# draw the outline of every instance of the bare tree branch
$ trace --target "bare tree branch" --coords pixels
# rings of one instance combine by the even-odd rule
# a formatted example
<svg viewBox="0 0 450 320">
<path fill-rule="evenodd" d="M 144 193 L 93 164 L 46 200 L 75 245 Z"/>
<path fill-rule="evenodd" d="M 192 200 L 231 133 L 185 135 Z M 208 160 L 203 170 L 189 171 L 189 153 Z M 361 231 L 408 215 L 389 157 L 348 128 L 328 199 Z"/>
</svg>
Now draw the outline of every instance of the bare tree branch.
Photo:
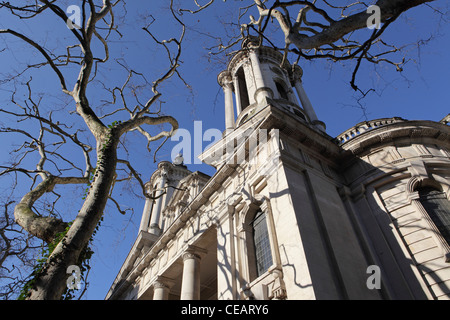
<svg viewBox="0 0 450 320">
<path fill-rule="evenodd" d="M 1 29 L 0 33 L 15 36 L 30 45 L 44 57 L 44 61 L 29 65 L 20 75 L 47 65 L 57 74 L 63 92 L 72 97 L 76 112 L 82 119 L 95 141 L 95 147 L 78 137 L 83 130 L 80 126 L 58 121 L 55 110 L 43 113 L 42 98 L 37 99 L 32 95 L 31 78 L 25 84 L 27 94 L 22 101 L 18 101 L 17 87 L 11 94 L 11 108 L 0 107 L 0 113 L 16 119 L 18 125 L 1 128 L 0 133 L 20 136 L 23 140 L 13 154 L 16 158 L 7 166 L 1 165 L 0 177 L 22 173 L 31 179 L 33 185 L 15 206 L 14 214 L 16 222 L 30 234 L 47 242 L 52 242 L 57 234 L 65 230 L 68 225 L 62 218 L 40 215 L 35 208 L 36 202 L 51 191 L 57 197 L 50 206 L 53 210 L 61 196 L 53 191 L 56 186 L 69 186 L 88 185 L 83 203 L 63 239 L 64 245 L 58 244 L 51 254 L 52 263 L 47 263 L 36 279 L 36 285 L 30 292 L 29 299 L 58 299 L 65 289 L 66 270 L 65 266 L 78 263 L 79 256 L 86 246 L 103 214 L 107 201 L 111 201 L 120 213 L 127 212 L 112 195 L 117 176 L 116 169 L 117 163 L 126 164 L 130 177 L 136 178 L 143 189 L 143 195 L 148 196 L 139 174 L 128 161 L 118 160 L 117 155 L 121 137 L 130 131 L 138 130 L 147 138 L 148 143 L 162 139 L 166 141 L 179 127 L 176 118 L 161 114 L 161 104 L 158 100 L 162 95 L 159 86 L 175 75 L 186 84 L 178 71 L 186 27 L 174 10 L 172 0 L 170 6 L 172 17 L 181 30 L 179 37 L 161 41 L 148 24 L 144 29 L 156 45 L 165 49 L 169 63 L 167 70 L 151 84 L 145 79 L 144 75 L 127 68 L 128 77 L 122 86 L 109 89 L 103 85 L 113 98 L 110 104 L 115 105 L 117 92 L 123 105 L 102 115 L 97 114 L 90 104 L 88 89 L 97 75 L 98 69 L 110 59 L 109 36 L 113 30 L 120 34 L 114 22 L 113 7 L 122 1 L 101 1 L 101 5 L 92 0 L 84 0 L 81 7 L 82 21 L 81 25 L 70 30 L 76 42 L 67 46 L 62 54 L 57 54 L 39 44 L 37 40 L 11 29 Z M 31 19 L 43 12 L 52 13 L 65 26 L 68 18 L 65 12 L 55 1 L 41 0 L 35 4 L 13 5 L 0 1 L 0 7 L 4 7 L 13 15 Z M 132 75 L 140 75 L 151 89 L 151 94 L 144 103 L 133 93 L 137 106 L 128 107 L 126 90 Z M 69 142 L 80 150 L 85 160 L 85 169 L 71 156 L 64 155 L 65 145 Z M 63 69 L 70 65 L 79 65 L 79 71 L 73 82 L 73 89 L 69 91 L 69 74 L 73 74 L 73 70 L 63 75 Z M 129 116 L 108 126 L 102 121 L 108 117 L 120 115 L 122 110 Z M 172 128 L 154 133 L 145 130 L 145 126 L 159 126 L 168 124 Z M 27 160 L 39 156 L 34 169 L 26 166 Z M 97 161 L 95 168 L 91 163 L 91 153 L 95 149 Z M 96 55 L 98 43 L 103 50 L 101 58 Z M 159 111 L 150 109 L 157 103 Z M 67 110 L 61 109 L 60 113 L 68 114 Z M 19 126 L 29 122 L 32 126 Z"/>
</svg>

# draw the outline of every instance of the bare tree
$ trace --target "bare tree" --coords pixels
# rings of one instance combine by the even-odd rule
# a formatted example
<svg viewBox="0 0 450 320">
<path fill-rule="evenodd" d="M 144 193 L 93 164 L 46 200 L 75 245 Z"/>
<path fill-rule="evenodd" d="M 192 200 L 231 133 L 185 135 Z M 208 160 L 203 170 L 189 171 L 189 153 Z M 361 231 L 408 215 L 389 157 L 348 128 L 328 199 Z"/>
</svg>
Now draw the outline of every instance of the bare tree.
<svg viewBox="0 0 450 320">
<path fill-rule="evenodd" d="M 132 177 L 137 179 L 143 188 L 142 180 L 127 159 L 119 159 L 117 151 L 123 136 L 132 130 L 141 133 L 149 143 L 162 139 L 167 140 L 178 127 L 178 122 L 171 116 L 163 115 L 157 103 L 162 94 L 158 89 L 162 83 L 177 73 L 184 34 L 184 25 L 173 10 L 173 18 L 181 31 L 178 37 L 160 41 L 151 29 L 152 21 L 143 28 L 149 39 L 167 50 L 169 65 L 160 77 L 151 83 L 145 80 L 143 86 L 151 86 L 151 95 L 145 99 L 135 96 L 135 105 L 131 108 L 125 95 L 132 77 L 146 78 L 117 60 L 126 69 L 128 76 L 123 85 L 112 88 L 105 88 L 110 94 L 107 112 L 103 114 L 98 112 L 103 108 L 91 106 L 88 90 L 95 80 L 99 68 L 109 60 L 109 37 L 114 33 L 120 35 L 116 21 L 115 11 L 118 6 L 127 6 L 123 1 L 112 2 L 108 0 L 99 1 L 87 0 L 77 1 L 80 12 L 80 26 L 70 19 L 63 4 L 59 1 L 0 1 L 0 9 L 23 21 L 42 18 L 58 19 L 62 28 L 70 27 L 66 31 L 76 41 L 61 50 L 46 48 L 41 39 L 30 36 L 13 28 L 0 29 L 1 36 L 21 40 L 25 46 L 33 48 L 40 59 L 39 63 L 29 64 L 21 71 L 3 81 L 10 82 L 39 69 L 50 68 L 56 78 L 63 93 L 71 99 L 76 110 L 68 110 L 68 106 L 57 108 L 48 107 L 44 96 L 33 94 L 33 76 L 24 83 L 16 82 L 9 103 L 0 109 L 0 113 L 15 121 L 16 125 L 3 126 L 0 130 L 4 134 L 13 134 L 24 142 L 11 153 L 15 155 L 9 164 L 1 166 L 0 176 L 22 174 L 31 179 L 31 187 L 14 207 L 15 221 L 30 234 L 45 241 L 52 249 L 46 262 L 35 276 L 27 294 L 27 299 L 60 299 L 66 289 L 67 270 L 70 265 L 79 265 L 86 254 L 86 248 L 101 219 L 108 199 L 119 206 L 112 196 L 112 190 L 117 180 L 119 164 Z M 63 186 L 75 188 L 88 185 L 81 207 L 72 222 L 65 221 L 54 212 L 55 204 L 61 197 L 55 190 Z M 54 200 L 47 200 L 50 206 L 47 214 L 37 211 L 36 203 L 52 193 Z M 170 126 L 156 133 L 147 129 L 146 125 L 157 127 Z M 80 165 L 79 159 L 72 154 L 77 149 L 84 158 L 84 164 Z M 110 124 L 103 122 L 113 115 L 122 117 Z M 30 159 L 36 159 L 35 166 L 30 168 Z M 80 117 L 84 126 L 75 125 Z M 24 94 L 19 94 L 20 88 L 25 88 Z M 144 187 L 141 192 L 149 198 Z M 86 127 L 90 135 L 85 134 Z M 118 104 L 117 109 L 110 109 Z"/>
<path fill-rule="evenodd" d="M 32 235 L 23 230 L 15 223 L 13 215 L 13 207 L 14 201 L 7 198 L 5 202 L 1 204 L 0 229 L 0 299 L 7 299 L 15 298 L 27 281 L 35 262 L 35 254 L 41 246 Z"/>
<path fill-rule="evenodd" d="M 401 49 L 394 44 L 389 44 L 380 39 L 383 32 L 403 13 L 410 9 L 434 0 L 381 0 L 375 1 L 370 6 L 366 3 L 361 1 L 341 1 L 335 4 L 330 1 L 274 1 L 271 7 L 266 7 L 264 1 L 254 0 L 260 15 L 257 20 L 252 19 L 251 25 L 257 28 L 259 33 L 263 33 L 270 18 L 275 18 L 284 34 L 286 53 L 291 45 L 295 46 L 295 53 L 306 59 L 327 58 L 336 61 L 353 59 L 357 61 L 350 84 L 354 90 L 358 90 L 355 80 L 356 74 L 363 59 L 372 63 L 386 62 L 395 65 L 398 71 L 406 60 L 395 62 L 384 57 L 390 53 L 397 52 Z M 374 30 L 369 37 L 360 39 L 356 35 L 357 30 L 365 29 L 369 27 Z M 289 7 L 300 6 L 296 13 L 295 18 L 291 17 Z M 371 53 L 371 48 L 376 46 L 377 50 Z M 382 24 L 376 26 L 376 18 Z"/>
</svg>

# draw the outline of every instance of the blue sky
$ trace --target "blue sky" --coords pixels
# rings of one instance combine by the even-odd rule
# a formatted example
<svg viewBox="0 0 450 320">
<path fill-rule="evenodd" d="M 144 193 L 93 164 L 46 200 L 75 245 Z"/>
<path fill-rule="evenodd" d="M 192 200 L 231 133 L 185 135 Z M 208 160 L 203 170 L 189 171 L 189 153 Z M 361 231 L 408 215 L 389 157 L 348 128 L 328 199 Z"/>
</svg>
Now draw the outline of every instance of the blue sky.
<svg viewBox="0 0 450 320">
<path fill-rule="evenodd" d="M 414 9 L 398 19 L 385 33 L 384 39 L 398 45 L 408 44 L 433 37 L 427 44 L 420 47 L 413 45 L 405 47 L 411 60 L 406 64 L 403 72 L 399 73 L 390 65 L 374 65 L 363 64 L 357 75 L 357 83 L 362 89 L 375 88 L 361 103 L 365 104 L 367 119 L 373 119 L 397 116 L 407 119 L 422 119 L 438 121 L 449 113 L 450 89 L 448 77 L 450 73 L 450 28 L 445 21 L 439 21 L 440 16 L 427 6 Z M 218 73 L 225 68 L 224 64 L 207 61 L 205 47 L 211 45 L 212 38 L 206 35 L 224 35 L 224 27 L 219 21 L 228 21 L 231 13 L 235 15 L 241 1 L 216 2 L 206 11 L 194 17 L 184 14 L 188 28 L 183 50 L 182 63 L 179 70 L 192 89 L 187 89 L 182 82 L 175 78 L 161 86 L 163 112 L 177 118 L 181 127 L 193 132 L 193 121 L 202 121 L 203 130 L 210 128 L 224 129 L 224 111 L 223 96 L 216 79 Z M 136 238 L 144 201 L 134 196 L 129 190 L 138 187 L 134 184 L 126 184 L 114 190 L 122 205 L 133 207 L 135 213 L 123 216 L 108 205 L 102 226 L 94 241 L 95 254 L 91 263 L 92 269 L 89 276 L 90 285 L 84 299 L 103 299 Z M 343 65 L 322 60 L 313 62 L 299 61 L 304 73 L 303 79 L 304 87 L 315 109 L 319 119 L 326 123 L 328 135 L 335 136 L 366 118 L 357 106 L 357 96 L 349 85 L 354 61 Z M 166 69 L 167 62 L 160 49 L 156 48 L 149 37 L 139 28 L 152 20 L 144 18 L 146 14 L 152 14 L 156 19 L 150 28 L 159 38 L 177 36 L 181 30 L 173 22 L 168 14 L 166 1 L 157 0 L 143 7 L 140 1 L 128 1 L 127 13 L 133 19 L 126 22 L 118 21 L 124 31 L 124 38 L 113 38 L 110 47 L 112 58 L 122 58 L 130 66 L 145 74 L 148 81 L 152 81 Z M 28 21 L 13 19 L 0 10 L 0 28 L 13 27 L 35 37 L 52 49 L 64 47 L 71 35 L 60 24 L 44 18 L 27 26 Z M 70 99 L 60 94 L 57 79 L 51 71 L 42 68 L 33 74 L 33 90 L 44 93 L 42 107 L 45 110 L 67 106 L 54 116 L 64 118 L 71 105 Z M 39 55 L 10 37 L 0 35 L 0 49 L 6 47 L 14 53 L 0 52 L 0 73 L 4 76 L 33 61 L 39 61 Z M 145 181 L 156 168 L 152 154 L 147 153 L 145 140 L 134 133 L 126 136 L 129 161 L 139 169 Z M 101 82 L 121 86 L 127 73 L 112 59 L 98 73 L 97 80 L 89 94 L 94 104 L 100 105 L 106 94 L 101 88 Z M 60 205 L 74 210 L 62 210 L 67 220 L 73 219 L 81 202 L 79 192 L 84 188 L 79 188 L 74 192 L 61 189 L 67 196 Z M 170 160 L 171 150 L 176 143 L 169 141 L 157 154 L 157 161 Z M 0 84 L 0 104 L 4 105 L 10 102 L 11 88 L 10 84 Z M 1 134 L 0 144 L 8 151 L 15 138 Z M 214 170 L 204 165 L 188 165 L 190 170 L 213 174 Z M 12 119 L 0 117 L 0 126 L 13 126 Z M 139 91 L 143 100 L 151 95 L 147 87 Z M 433 3 L 434 7 L 447 7 L 447 1 L 440 0 Z M 0 156 L 1 164 L 9 160 L 9 155 L 3 152 Z M 78 161 L 83 161 L 79 155 L 69 150 L 68 154 Z M 3 184 L 0 191 L 6 194 L 8 185 Z M 70 80 L 73 72 L 67 71 L 67 75 Z M 155 143 L 151 147 L 154 151 L 159 144 Z M 29 183 L 25 181 L 24 190 L 29 187 Z M 86 133 L 85 139 L 92 141 Z M 115 121 L 114 116 L 107 121 Z"/>
</svg>

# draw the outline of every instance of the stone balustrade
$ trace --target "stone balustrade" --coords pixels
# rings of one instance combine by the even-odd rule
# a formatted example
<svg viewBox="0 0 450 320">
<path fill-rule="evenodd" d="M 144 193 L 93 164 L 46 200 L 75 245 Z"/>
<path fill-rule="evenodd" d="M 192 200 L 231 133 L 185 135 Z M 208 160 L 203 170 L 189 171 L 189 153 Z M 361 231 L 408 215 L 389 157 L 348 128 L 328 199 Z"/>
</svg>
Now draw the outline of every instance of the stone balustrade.
<svg viewBox="0 0 450 320">
<path fill-rule="evenodd" d="M 361 122 L 337 136 L 337 140 L 339 145 L 347 142 L 353 138 L 367 131 L 387 125 L 394 123 L 403 122 L 407 120 L 398 117 L 394 117 L 392 118 L 384 118 L 368 121 Z"/>
</svg>

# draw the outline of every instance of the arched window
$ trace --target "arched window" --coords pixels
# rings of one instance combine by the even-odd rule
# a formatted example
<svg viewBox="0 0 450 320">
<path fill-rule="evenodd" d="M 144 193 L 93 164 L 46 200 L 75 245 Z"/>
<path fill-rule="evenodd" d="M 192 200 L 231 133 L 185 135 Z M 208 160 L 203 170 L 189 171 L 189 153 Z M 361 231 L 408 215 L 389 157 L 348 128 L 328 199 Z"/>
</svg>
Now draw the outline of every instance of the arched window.
<svg viewBox="0 0 450 320">
<path fill-rule="evenodd" d="M 237 81 L 238 79 L 239 91 L 239 96 L 241 107 L 241 111 L 242 111 L 249 106 L 250 102 L 248 94 L 248 91 L 243 67 L 240 67 L 236 73 Z"/>
<path fill-rule="evenodd" d="M 278 248 L 276 233 L 275 227 L 273 223 L 272 212 L 269 200 L 261 195 L 255 195 L 254 201 L 245 206 L 242 210 L 240 216 L 243 219 L 239 225 L 238 230 L 241 234 L 239 243 L 243 246 L 239 253 L 242 263 L 243 270 L 242 277 L 250 284 L 258 278 L 263 277 L 270 276 L 277 267 L 281 268 L 280 256 Z"/>
<path fill-rule="evenodd" d="M 275 84 L 281 98 L 286 100 L 290 100 L 289 99 L 287 92 L 285 88 L 279 81 L 275 81 Z"/>
<path fill-rule="evenodd" d="M 256 268 L 256 277 L 258 277 L 265 273 L 272 265 L 273 261 L 270 242 L 268 229 L 266 219 L 266 214 L 259 209 L 256 213 L 254 218 L 251 223 L 252 236 L 254 255 L 255 262 Z"/>
<path fill-rule="evenodd" d="M 448 244 L 450 244 L 450 202 L 447 198 L 444 192 L 436 190 L 435 188 L 429 187 L 423 187 L 418 190 L 419 194 L 421 203 L 435 225 L 441 234 Z"/>
</svg>

